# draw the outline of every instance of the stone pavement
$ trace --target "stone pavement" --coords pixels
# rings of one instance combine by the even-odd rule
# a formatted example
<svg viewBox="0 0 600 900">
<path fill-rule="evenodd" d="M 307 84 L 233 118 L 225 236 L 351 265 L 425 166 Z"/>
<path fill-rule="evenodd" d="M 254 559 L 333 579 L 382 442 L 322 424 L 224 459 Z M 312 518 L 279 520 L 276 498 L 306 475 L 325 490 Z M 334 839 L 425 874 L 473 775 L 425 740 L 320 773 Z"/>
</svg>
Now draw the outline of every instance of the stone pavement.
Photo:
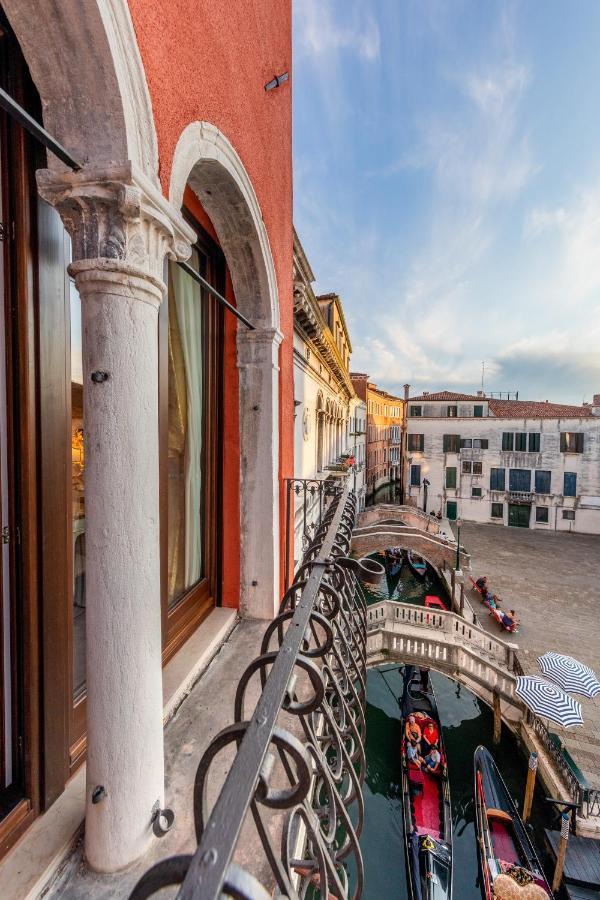
<svg viewBox="0 0 600 900">
<path fill-rule="evenodd" d="M 600 536 L 550 532 L 485 524 L 464 523 L 461 528 L 461 543 L 471 555 L 472 577 L 488 574 L 493 592 L 500 596 L 504 609 L 515 609 L 522 622 L 517 635 L 507 635 L 493 622 L 474 591 L 467 593 L 482 625 L 495 635 L 507 638 L 519 645 L 518 657 L 526 673 L 540 674 L 536 658 L 549 649 L 573 656 L 596 670 L 600 677 Z M 551 724 L 592 786 L 600 788 L 600 696 L 592 700 L 577 696 L 582 703 L 584 726 L 567 731 Z"/>
<path fill-rule="evenodd" d="M 192 803 L 194 779 L 199 760 L 213 737 L 224 727 L 233 722 L 233 702 L 239 679 L 245 668 L 259 653 L 265 622 L 245 619 L 239 623 L 168 725 L 165 732 L 165 804 L 175 811 L 174 827 L 162 839 L 154 842 L 147 855 L 127 870 L 109 875 L 92 872 L 85 866 L 81 843 L 65 863 L 45 896 L 46 900 L 111 900 L 128 897 L 141 875 L 158 860 L 171 855 L 194 852 L 195 846 Z M 233 754 L 225 751 L 223 758 L 211 771 L 217 775 L 211 779 L 209 803 L 213 803 L 225 778 Z M 235 859 L 242 865 L 252 870 L 252 854 L 256 855 L 256 839 L 252 829 Z M 249 716 L 259 695 L 259 686 L 256 678 L 249 692 L 250 709 L 245 712 Z M 167 896 L 164 890 L 159 896 Z M 174 890 L 167 895 L 174 896 Z"/>
</svg>

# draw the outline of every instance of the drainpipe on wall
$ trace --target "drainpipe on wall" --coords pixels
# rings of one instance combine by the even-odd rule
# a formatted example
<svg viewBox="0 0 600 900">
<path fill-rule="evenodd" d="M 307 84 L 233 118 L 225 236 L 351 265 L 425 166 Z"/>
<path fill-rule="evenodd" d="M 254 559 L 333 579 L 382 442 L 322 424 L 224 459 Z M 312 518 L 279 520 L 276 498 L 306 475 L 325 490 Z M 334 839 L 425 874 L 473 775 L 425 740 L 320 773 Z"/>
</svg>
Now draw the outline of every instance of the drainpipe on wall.
<svg viewBox="0 0 600 900">
<path fill-rule="evenodd" d="M 400 459 L 400 494 L 403 505 L 406 500 L 405 493 L 405 489 L 407 478 L 405 458 L 406 448 L 407 421 L 408 399 L 411 385 L 405 383 L 404 388 L 404 399 L 402 417 L 401 436 Z"/>
</svg>

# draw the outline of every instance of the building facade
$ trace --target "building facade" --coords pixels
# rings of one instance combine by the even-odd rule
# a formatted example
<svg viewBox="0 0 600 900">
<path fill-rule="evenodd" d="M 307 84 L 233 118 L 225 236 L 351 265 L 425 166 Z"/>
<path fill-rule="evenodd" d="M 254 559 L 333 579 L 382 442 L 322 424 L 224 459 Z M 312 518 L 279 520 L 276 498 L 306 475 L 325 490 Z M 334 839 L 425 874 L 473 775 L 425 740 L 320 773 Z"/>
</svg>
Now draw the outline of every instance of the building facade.
<svg viewBox="0 0 600 900">
<path fill-rule="evenodd" d="M 315 278 L 298 237 L 294 233 L 294 336 L 295 478 L 322 481 L 337 477 L 353 465 L 345 466 L 354 445 L 354 408 L 355 394 L 349 374 L 349 362 L 352 348 L 339 296 L 335 294 L 316 296 L 313 287 Z M 319 508 L 319 497 L 310 495 L 306 512 L 303 494 L 296 493 L 294 516 L 294 560 L 300 559 L 305 541 L 311 533 L 305 534 L 307 512 L 309 530 Z"/>
<path fill-rule="evenodd" d="M 367 453 L 366 437 L 367 433 L 367 410 L 365 402 L 355 395 L 350 402 L 350 417 L 348 425 L 348 450 L 355 461 L 351 471 L 353 488 L 358 500 L 358 507 L 359 511 L 363 510 L 366 502 L 367 484 L 367 467 L 366 463 Z"/>
<path fill-rule="evenodd" d="M 410 398 L 408 402 L 406 446 L 406 501 L 432 513 L 472 521 L 551 530 L 600 533 L 600 395 L 596 395 L 592 404 L 577 407 L 560 404 L 487 398 L 483 393 L 470 395 L 442 391 Z"/>
<path fill-rule="evenodd" d="M 402 440 L 404 401 L 381 389 L 371 382 L 368 375 L 361 373 L 352 373 L 352 383 L 358 396 L 365 402 L 367 410 L 367 469 L 366 476 L 368 497 L 372 498 L 381 487 L 401 481 L 402 469 Z"/>
<path fill-rule="evenodd" d="M 284 479 L 293 475 L 294 406 L 293 375 L 291 84 L 272 77 L 289 71 L 291 63 L 291 3 L 272 0 L 227 6 L 183 0 L 174 16 L 168 4 L 131 1 L 2 0 L 0 11 L 0 85 L 48 134 L 34 137 L 12 112 L 0 111 L 3 315 L 0 319 L 0 491 L 2 502 L 2 639 L 0 643 L 0 850 L 3 854 L 58 797 L 85 762 L 86 862 L 98 871 L 118 871 L 143 854 L 153 839 L 152 812 L 163 803 L 163 666 L 180 673 L 187 643 L 227 609 L 262 618 L 272 618 L 281 594 L 285 566 Z M 247 323 L 223 306 L 224 297 Z"/>
</svg>

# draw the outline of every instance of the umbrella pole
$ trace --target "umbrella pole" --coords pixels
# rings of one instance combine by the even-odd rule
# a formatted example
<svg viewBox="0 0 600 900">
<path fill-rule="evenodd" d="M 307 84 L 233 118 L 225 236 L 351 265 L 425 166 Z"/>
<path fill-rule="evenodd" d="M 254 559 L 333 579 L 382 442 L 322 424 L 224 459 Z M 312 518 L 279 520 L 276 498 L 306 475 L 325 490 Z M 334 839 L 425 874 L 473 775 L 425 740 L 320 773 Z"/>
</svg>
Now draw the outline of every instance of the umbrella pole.
<svg viewBox="0 0 600 900">
<path fill-rule="evenodd" d="M 555 892 L 559 889 L 561 883 L 563 872 L 567 845 L 569 837 L 570 821 L 570 811 L 568 812 L 563 812 L 561 816 L 561 836 L 552 886 L 552 891 Z"/>
<path fill-rule="evenodd" d="M 535 750 L 530 753 L 527 778 L 522 817 L 525 824 L 528 821 L 531 811 L 538 764 L 538 754 Z"/>
</svg>

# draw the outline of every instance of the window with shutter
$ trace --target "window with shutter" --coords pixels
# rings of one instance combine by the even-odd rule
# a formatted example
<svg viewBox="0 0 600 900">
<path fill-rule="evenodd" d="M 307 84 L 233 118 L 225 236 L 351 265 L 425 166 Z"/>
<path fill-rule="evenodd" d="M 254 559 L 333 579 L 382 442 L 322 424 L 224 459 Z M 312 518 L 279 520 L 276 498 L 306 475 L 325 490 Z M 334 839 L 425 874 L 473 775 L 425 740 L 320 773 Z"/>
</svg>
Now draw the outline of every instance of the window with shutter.
<svg viewBox="0 0 600 900">
<path fill-rule="evenodd" d="M 491 468 L 490 473 L 490 489 L 492 490 L 505 491 L 505 468 Z"/>
<path fill-rule="evenodd" d="M 540 433 L 529 433 L 528 438 L 529 452 L 540 452 Z"/>
<path fill-rule="evenodd" d="M 423 452 L 424 448 L 424 434 L 409 434 L 407 437 L 407 449 L 410 451 L 419 452 Z"/>
<path fill-rule="evenodd" d="M 456 467 L 446 467 L 446 488 L 456 488 L 457 476 L 457 471 Z"/>
<path fill-rule="evenodd" d="M 531 470 L 527 469 L 509 469 L 509 490 L 515 492 L 529 492 L 531 488 Z"/>
<path fill-rule="evenodd" d="M 515 433 L 515 451 L 520 452 L 525 452 L 527 449 L 527 433 Z"/>
<path fill-rule="evenodd" d="M 575 497 L 577 492 L 577 473 L 565 472 L 564 475 L 564 483 L 563 494 L 564 496 Z"/>
<path fill-rule="evenodd" d="M 462 444 L 460 439 L 460 435 L 444 434 L 443 437 L 443 452 L 450 453 L 458 453 Z"/>
<path fill-rule="evenodd" d="M 535 475 L 535 492 L 539 494 L 549 494 L 551 485 L 551 471 L 545 470 L 536 470 Z"/>
<path fill-rule="evenodd" d="M 513 433 L 509 432 L 504 432 L 502 436 L 502 451 L 512 451 L 514 448 L 514 437 Z"/>
</svg>

